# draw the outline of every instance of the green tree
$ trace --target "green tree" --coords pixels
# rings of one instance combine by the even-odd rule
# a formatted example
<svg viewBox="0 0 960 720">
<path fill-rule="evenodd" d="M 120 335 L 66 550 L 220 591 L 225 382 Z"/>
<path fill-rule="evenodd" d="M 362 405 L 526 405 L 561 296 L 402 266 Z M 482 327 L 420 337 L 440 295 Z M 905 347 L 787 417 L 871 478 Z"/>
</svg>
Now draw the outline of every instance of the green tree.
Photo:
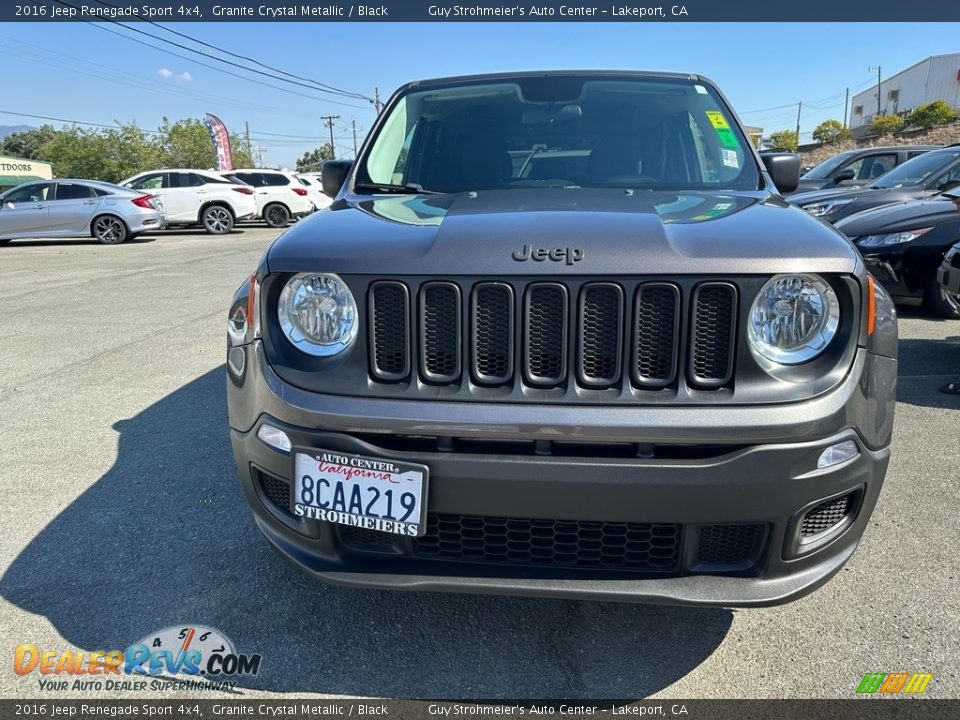
<svg viewBox="0 0 960 720">
<path fill-rule="evenodd" d="M 904 125 L 904 121 L 902 117 L 898 115 L 878 115 L 873 118 L 870 127 L 871 132 L 876 135 L 882 136 L 891 135 L 901 130 Z"/>
<path fill-rule="evenodd" d="M 45 124 L 39 128 L 10 134 L 0 142 L 0 154 L 34 160 L 44 160 L 39 153 L 41 146 L 52 139 L 57 132 L 51 125 Z"/>
<path fill-rule="evenodd" d="M 952 123 L 958 121 L 958 115 L 945 100 L 937 100 L 919 106 L 910 113 L 907 119 L 907 124 L 919 128 L 928 129 L 933 127 Z"/>
<path fill-rule="evenodd" d="M 39 148 L 39 153 L 51 163 L 55 176 L 113 181 L 117 179 L 115 161 L 111 159 L 111 148 L 105 135 L 99 131 L 72 126 L 56 132 L 53 137 Z"/>
<path fill-rule="evenodd" d="M 108 129 L 103 132 L 108 148 L 108 156 L 111 162 L 110 177 L 104 179 L 115 182 L 146 170 L 155 169 L 162 166 L 163 162 L 162 148 L 154 135 L 146 133 L 135 124 L 126 124 L 117 129 Z"/>
<path fill-rule="evenodd" d="M 814 140 L 823 144 L 833 144 L 850 138 L 852 134 L 850 130 L 844 127 L 840 121 L 834 119 L 830 119 L 824 121 L 817 126 L 812 134 Z"/>
<path fill-rule="evenodd" d="M 798 147 L 798 136 L 796 131 L 790 130 L 779 130 L 770 134 L 770 145 L 771 149 L 780 152 L 795 152 Z"/>
<path fill-rule="evenodd" d="M 173 124 L 165 116 L 160 127 L 158 140 L 162 153 L 162 164 L 167 167 L 176 168 L 210 169 L 216 166 L 216 154 L 207 128 L 203 121 L 195 118 L 181 119 Z"/>
<path fill-rule="evenodd" d="M 296 163 L 296 168 L 298 172 L 302 172 L 315 171 L 319 170 L 323 161 L 334 159 L 334 151 L 332 146 L 328 142 L 320 147 L 305 153 Z"/>
</svg>

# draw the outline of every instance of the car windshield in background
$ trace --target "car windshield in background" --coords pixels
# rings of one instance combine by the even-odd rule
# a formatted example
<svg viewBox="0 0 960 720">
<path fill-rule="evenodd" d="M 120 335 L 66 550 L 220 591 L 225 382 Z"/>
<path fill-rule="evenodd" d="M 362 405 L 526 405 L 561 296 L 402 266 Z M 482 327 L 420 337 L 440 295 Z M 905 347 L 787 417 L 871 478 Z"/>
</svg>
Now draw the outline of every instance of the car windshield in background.
<svg viewBox="0 0 960 720">
<path fill-rule="evenodd" d="M 829 158 L 819 163 L 803 175 L 804 178 L 811 179 L 827 179 L 831 173 L 854 154 L 850 152 L 836 155 Z"/>
<path fill-rule="evenodd" d="M 578 76 L 522 78 L 412 90 L 396 101 L 359 167 L 355 185 L 362 190 L 365 184 L 446 192 L 529 187 L 615 187 L 664 190 L 755 190 L 762 186 L 751 148 L 712 87 L 694 80 L 638 77 L 633 79 Z"/>
<path fill-rule="evenodd" d="M 908 161 L 886 173 L 869 185 L 870 188 L 892 188 L 922 184 L 928 177 L 943 170 L 955 159 L 960 155 L 960 148 L 953 151 L 935 151 L 926 153 Z"/>
</svg>

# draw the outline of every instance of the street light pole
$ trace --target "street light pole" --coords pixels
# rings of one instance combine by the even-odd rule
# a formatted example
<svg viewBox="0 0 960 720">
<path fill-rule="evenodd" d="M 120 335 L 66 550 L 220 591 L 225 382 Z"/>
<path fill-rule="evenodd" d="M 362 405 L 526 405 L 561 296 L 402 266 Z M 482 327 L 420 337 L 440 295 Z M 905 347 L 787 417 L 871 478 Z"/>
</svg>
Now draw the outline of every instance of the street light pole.
<svg viewBox="0 0 960 720">
<path fill-rule="evenodd" d="M 879 116 L 881 112 L 881 66 L 876 66 L 877 76 L 877 115 Z M 872 71 L 875 68 L 872 66 L 868 68 L 868 72 Z"/>
</svg>

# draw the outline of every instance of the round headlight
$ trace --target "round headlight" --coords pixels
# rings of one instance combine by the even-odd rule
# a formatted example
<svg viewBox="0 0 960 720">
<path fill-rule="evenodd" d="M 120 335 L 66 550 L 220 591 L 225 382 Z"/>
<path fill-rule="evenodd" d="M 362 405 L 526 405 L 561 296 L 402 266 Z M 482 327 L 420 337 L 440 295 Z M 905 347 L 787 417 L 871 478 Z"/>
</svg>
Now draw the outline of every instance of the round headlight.
<svg viewBox="0 0 960 720">
<path fill-rule="evenodd" d="M 748 335 L 752 351 L 766 360 L 782 365 L 796 365 L 813 359 L 825 350 L 837 333 L 840 309 L 835 292 L 823 279 L 815 275 L 779 275 L 768 281 L 759 292 L 751 308 Z"/>
<path fill-rule="evenodd" d="M 325 357 L 337 354 L 349 347 L 355 339 L 358 331 L 357 308 L 353 295 L 345 283 L 336 274 L 322 273 L 306 273 L 294 276 L 287 284 L 281 293 L 278 306 L 278 316 L 281 328 L 289 341 L 300 350 L 314 356 Z"/>
</svg>

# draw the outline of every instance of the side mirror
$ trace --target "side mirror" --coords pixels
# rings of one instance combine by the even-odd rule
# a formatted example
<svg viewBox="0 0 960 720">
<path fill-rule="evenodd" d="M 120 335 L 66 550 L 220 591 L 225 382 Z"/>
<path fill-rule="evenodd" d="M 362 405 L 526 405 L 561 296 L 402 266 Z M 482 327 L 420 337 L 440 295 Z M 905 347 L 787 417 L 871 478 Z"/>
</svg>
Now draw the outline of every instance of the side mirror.
<svg viewBox="0 0 960 720">
<path fill-rule="evenodd" d="M 349 173 L 353 163 L 348 160 L 330 160 L 324 162 L 321 168 L 321 178 L 322 190 L 324 194 L 331 198 L 335 198 L 339 193 Z"/>
<path fill-rule="evenodd" d="M 782 194 L 795 191 L 799 185 L 801 161 L 799 155 L 792 153 L 762 153 L 760 157 L 770 177 L 778 191 Z"/>
<path fill-rule="evenodd" d="M 852 168 L 845 168 L 836 174 L 833 179 L 836 184 L 854 179 L 856 174 Z"/>
</svg>

